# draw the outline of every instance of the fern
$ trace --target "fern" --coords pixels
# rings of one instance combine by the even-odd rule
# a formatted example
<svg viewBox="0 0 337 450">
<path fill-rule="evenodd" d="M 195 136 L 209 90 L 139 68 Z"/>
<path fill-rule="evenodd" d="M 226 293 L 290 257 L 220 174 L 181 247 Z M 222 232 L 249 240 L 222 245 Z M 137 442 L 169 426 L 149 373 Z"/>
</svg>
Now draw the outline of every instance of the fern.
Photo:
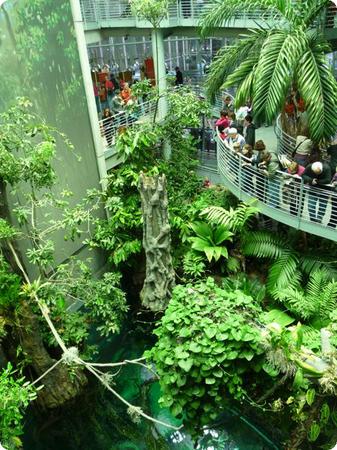
<svg viewBox="0 0 337 450">
<path fill-rule="evenodd" d="M 284 253 L 285 249 L 291 250 L 288 244 L 285 239 L 264 231 L 259 231 L 255 232 L 252 232 L 247 235 L 243 236 L 242 243 L 242 247 L 243 253 L 247 256 L 254 256 L 260 258 L 276 259 L 281 257 Z"/>
<path fill-rule="evenodd" d="M 255 206 L 256 201 L 249 203 L 240 203 L 235 209 L 231 207 L 227 210 L 221 207 L 212 206 L 205 209 L 201 214 L 206 215 L 208 220 L 215 223 L 228 226 L 232 231 L 237 232 L 241 232 L 246 229 L 249 221 L 259 212 L 259 208 Z"/>
<path fill-rule="evenodd" d="M 297 269 L 299 260 L 297 255 L 289 250 L 284 250 L 283 254 L 281 254 L 279 258 L 270 266 L 267 281 L 267 288 L 269 292 L 273 292 L 276 289 L 281 289 L 290 285 L 296 284 L 300 279 L 300 274 Z"/>
</svg>

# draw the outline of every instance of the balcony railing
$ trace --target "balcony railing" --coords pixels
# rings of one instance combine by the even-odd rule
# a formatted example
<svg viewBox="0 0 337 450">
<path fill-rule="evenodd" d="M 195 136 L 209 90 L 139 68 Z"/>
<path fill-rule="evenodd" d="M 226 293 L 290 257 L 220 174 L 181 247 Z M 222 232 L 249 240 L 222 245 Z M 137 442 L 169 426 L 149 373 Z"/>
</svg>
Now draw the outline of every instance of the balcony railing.
<svg viewBox="0 0 337 450">
<path fill-rule="evenodd" d="M 131 107 L 126 105 L 123 110 L 114 114 L 110 117 L 99 121 L 103 149 L 106 156 L 111 156 L 110 154 L 115 152 L 116 137 L 125 128 L 137 123 L 141 123 L 147 121 L 149 121 L 153 118 L 155 109 L 155 101 L 151 101 L 143 102 L 141 101 Z"/>
<path fill-rule="evenodd" d="M 136 23 L 132 25 L 136 25 L 137 19 L 133 16 L 130 4 L 128 0 L 80 0 L 82 15 L 84 22 L 89 28 L 93 26 L 103 26 L 114 20 L 116 26 L 116 20 L 125 19 L 132 20 Z M 182 24 L 189 25 L 191 24 L 183 21 L 198 21 L 201 16 L 210 9 L 213 3 L 211 0 L 179 0 L 169 5 L 167 18 L 168 24 L 179 21 Z M 253 26 L 255 21 L 268 20 L 272 20 L 272 14 L 259 9 L 249 12 L 243 12 L 236 15 L 232 22 L 233 24 L 237 20 L 248 22 Z M 125 22 L 119 25 L 124 26 Z M 241 22 L 239 26 L 244 26 Z"/>
<path fill-rule="evenodd" d="M 138 22 L 132 13 L 130 4 L 128 0 L 80 0 L 80 2 L 84 23 L 87 28 L 107 26 L 114 20 L 114 26 L 125 26 L 125 19 L 133 21 L 129 25 L 135 26 Z M 168 25 L 171 23 L 177 25 L 177 21 L 182 25 L 191 25 L 191 21 L 197 22 L 203 13 L 210 9 L 213 3 L 211 0 L 179 0 L 170 4 L 167 17 Z M 276 15 L 259 9 L 249 12 L 243 11 L 236 15 L 231 25 L 240 27 L 245 26 L 245 23 L 251 27 L 258 26 L 258 24 L 254 25 L 255 22 L 259 22 L 267 20 L 271 23 L 273 20 L 277 20 Z M 334 9 L 329 8 L 325 14 L 318 20 L 326 29 L 337 28 L 337 16 Z M 117 21 L 124 18 L 122 23 Z"/>
<path fill-rule="evenodd" d="M 269 177 L 260 169 L 251 165 L 249 160 L 240 154 L 235 153 L 225 145 L 224 141 L 217 137 L 217 161 L 222 183 L 227 186 L 231 192 L 241 200 L 247 201 L 256 198 L 262 213 L 278 221 L 299 229 L 337 241 L 337 194 L 330 185 L 319 188 L 305 185 L 302 179 L 280 171 Z"/>
</svg>

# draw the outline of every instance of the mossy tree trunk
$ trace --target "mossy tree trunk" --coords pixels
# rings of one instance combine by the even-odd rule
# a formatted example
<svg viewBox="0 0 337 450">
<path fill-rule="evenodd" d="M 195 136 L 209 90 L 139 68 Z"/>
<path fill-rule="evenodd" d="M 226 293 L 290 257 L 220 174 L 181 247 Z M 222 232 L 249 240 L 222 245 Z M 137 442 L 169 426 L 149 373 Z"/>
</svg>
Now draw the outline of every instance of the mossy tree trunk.
<svg viewBox="0 0 337 450">
<path fill-rule="evenodd" d="M 141 173 L 139 183 L 139 191 L 141 196 L 143 219 L 143 245 L 146 256 L 146 276 L 141 293 L 141 298 L 142 304 L 153 311 L 161 311 L 165 309 L 170 299 L 175 283 L 175 276 L 172 263 L 171 250 L 171 243 L 170 228 L 168 216 L 168 204 L 166 184 L 166 179 L 165 175 L 159 175 L 151 177 Z"/>
</svg>

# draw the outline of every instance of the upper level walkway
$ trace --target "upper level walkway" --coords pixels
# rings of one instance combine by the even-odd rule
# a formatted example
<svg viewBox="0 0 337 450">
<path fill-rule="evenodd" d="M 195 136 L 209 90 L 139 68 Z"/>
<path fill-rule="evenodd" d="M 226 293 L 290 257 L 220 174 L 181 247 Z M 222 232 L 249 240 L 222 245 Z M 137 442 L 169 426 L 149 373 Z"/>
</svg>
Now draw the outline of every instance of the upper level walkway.
<svg viewBox="0 0 337 450">
<path fill-rule="evenodd" d="M 149 22 L 137 19 L 132 13 L 131 6 L 129 0 L 80 0 L 82 15 L 84 23 L 84 27 L 86 31 L 112 28 L 116 29 L 135 28 L 148 29 L 152 28 Z M 167 17 L 161 21 L 161 28 L 169 28 L 188 27 L 193 28 L 197 27 L 201 15 L 211 8 L 213 2 L 210 0 L 176 0 L 170 4 Z M 255 11 L 248 12 L 244 11 L 236 15 L 234 19 L 225 27 L 229 29 L 245 30 L 251 28 L 256 28 L 260 27 L 267 22 L 270 27 L 278 18 L 257 8 Z M 321 19 L 330 33 L 331 39 L 336 33 L 331 34 L 331 30 L 337 29 L 337 23 L 333 11 L 327 11 L 326 15 Z"/>
<path fill-rule="evenodd" d="M 332 240 L 337 242 L 337 193 L 329 186 L 322 188 L 311 187 L 304 184 L 303 180 L 279 171 L 273 176 L 269 178 L 260 169 L 251 165 L 241 154 L 237 154 L 227 147 L 222 140 L 216 137 L 216 153 L 211 154 L 206 152 L 201 157 L 201 174 L 209 177 L 217 183 L 223 184 L 239 199 L 245 201 L 256 200 L 262 214 L 297 229 Z M 106 165 L 108 170 L 120 163 L 115 146 L 116 138 L 121 128 L 152 120 L 155 107 L 154 102 L 144 102 L 116 114 L 112 120 L 107 119 L 100 121 L 100 125 Z M 295 139 L 283 132 L 280 127 L 278 119 L 275 126 L 275 137 L 273 128 L 261 128 L 257 130 L 257 138 L 264 140 L 268 148 L 284 154 L 290 155 L 295 146 Z M 214 105 L 217 110 L 221 104 L 221 98 L 219 98 L 219 105 Z"/>
</svg>

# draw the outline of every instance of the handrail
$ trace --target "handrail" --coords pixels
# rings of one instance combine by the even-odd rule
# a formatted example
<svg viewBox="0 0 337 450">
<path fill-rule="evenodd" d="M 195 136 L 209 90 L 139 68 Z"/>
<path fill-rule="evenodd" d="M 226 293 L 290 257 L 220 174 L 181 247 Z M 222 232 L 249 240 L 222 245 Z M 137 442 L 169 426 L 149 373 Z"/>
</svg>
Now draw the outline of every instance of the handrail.
<svg viewBox="0 0 337 450">
<path fill-rule="evenodd" d="M 278 147 L 278 152 L 279 154 L 283 154 L 287 156 L 291 156 L 296 147 L 296 138 L 293 137 L 288 134 L 282 129 L 281 118 L 281 114 L 279 114 L 276 120 L 274 128 L 275 133 L 277 137 Z"/>
<path fill-rule="evenodd" d="M 155 100 L 152 100 L 144 102 L 141 100 L 137 100 L 137 103 L 131 106 L 125 105 L 123 110 L 113 114 L 111 117 L 100 120 L 99 121 L 102 139 L 103 151 L 106 152 L 113 148 L 116 142 L 116 138 L 119 132 L 124 128 L 136 123 L 143 122 L 152 118 L 155 110 Z"/>
<path fill-rule="evenodd" d="M 82 15 L 85 25 L 97 25 L 117 19 L 124 19 L 138 21 L 133 15 L 131 9 L 130 4 L 128 0 L 80 0 Z M 169 5 L 167 20 L 180 21 L 183 25 L 185 20 L 198 20 L 207 10 L 211 8 L 214 3 L 212 0 L 179 0 Z M 245 21 L 249 21 L 250 27 L 254 26 L 254 22 L 259 21 L 265 21 L 278 20 L 277 14 L 257 8 L 255 11 L 244 11 L 237 13 L 232 21 L 233 24 L 236 20 Z M 324 24 L 325 28 L 330 29 L 337 27 L 337 17 L 334 9 L 328 8 L 318 21 Z"/>
<path fill-rule="evenodd" d="M 263 214 L 296 228 L 337 241 L 337 193 L 328 189 L 328 185 L 326 189 L 305 185 L 303 179 L 280 171 L 269 177 L 260 169 L 251 165 L 249 160 L 239 153 L 235 153 L 216 135 L 217 147 L 217 158 L 218 168 L 223 184 L 229 188 L 233 194 L 241 200 L 247 201 L 251 199 L 256 198 Z"/>
</svg>

